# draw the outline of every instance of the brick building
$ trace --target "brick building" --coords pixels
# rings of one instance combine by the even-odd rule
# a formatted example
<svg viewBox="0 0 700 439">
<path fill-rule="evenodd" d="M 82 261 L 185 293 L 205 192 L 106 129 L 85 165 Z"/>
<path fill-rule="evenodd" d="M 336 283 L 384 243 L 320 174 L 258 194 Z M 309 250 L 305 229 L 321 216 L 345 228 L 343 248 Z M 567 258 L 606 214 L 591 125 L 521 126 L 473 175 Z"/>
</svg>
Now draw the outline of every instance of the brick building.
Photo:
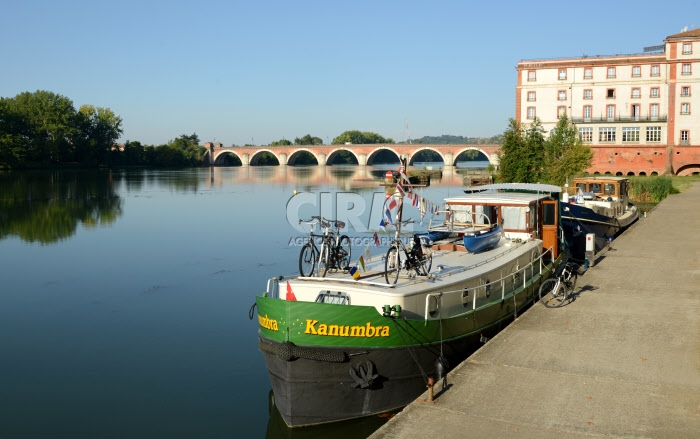
<svg viewBox="0 0 700 439">
<path fill-rule="evenodd" d="M 699 28 L 665 37 L 663 45 L 648 47 L 641 54 L 584 56 L 577 58 L 523 60 L 517 64 L 516 120 L 528 125 L 537 116 L 547 132 L 555 126 L 560 115 L 566 114 L 577 127 L 584 143 L 589 144 L 594 152 L 594 161 L 589 171 L 621 175 L 646 175 L 667 173 L 700 172 L 700 32 Z"/>
</svg>

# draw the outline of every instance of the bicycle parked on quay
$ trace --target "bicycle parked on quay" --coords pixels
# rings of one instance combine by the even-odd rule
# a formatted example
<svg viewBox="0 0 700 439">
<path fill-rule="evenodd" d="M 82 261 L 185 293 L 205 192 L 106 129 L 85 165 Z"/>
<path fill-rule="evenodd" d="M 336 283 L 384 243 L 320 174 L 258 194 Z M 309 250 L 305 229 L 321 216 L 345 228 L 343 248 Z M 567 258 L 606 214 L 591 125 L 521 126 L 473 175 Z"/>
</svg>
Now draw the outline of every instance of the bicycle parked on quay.
<svg viewBox="0 0 700 439">
<path fill-rule="evenodd" d="M 541 284 L 539 291 L 539 299 L 546 307 L 553 308 L 560 307 L 565 303 L 567 299 L 574 298 L 574 291 L 579 274 L 586 272 L 581 270 L 579 265 L 568 260 L 558 271 L 553 277 L 546 280 Z"/>
<path fill-rule="evenodd" d="M 400 238 L 399 233 L 400 227 L 397 227 L 397 231 L 388 251 L 385 260 L 385 276 L 387 284 L 396 284 L 400 273 L 410 276 L 427 276 L 432 266 L 432 256 L 431 243 L 427 237 L 421 237 L 416 234 L 413 235 L 413 242 L 410 250 L 405 246 Z M 402 221 L 400 225 L 410 224 L 413 220 Z M 406 258 L 402 262 L 401 255 L 402 250 Z"/>
<path fill-rule="evenodd" d="M 345 223 L 341 221 L 331 220 L 318 216 L 314 216 L 307 220 L 299 220 L 299 224 L 303 223 L 310 225 L 308 241 L 301 249 L 299 257 L 299 269 L 301 276 L 308 277 L 312 276 L 316 270 L 318 277 L 324 277 L 329 269 L 348 271 L 351 258 L 351 245 L 349 237 L 345 235 L 340 236 L 340 229 L 345 228 Z M 320 224 L 323 232 L 320 234 L 313 234 L 316 224 Z M 320 246 L 316 246 L 316 239 L 320 239 Z M 332 230 L 332 227 L 336 227 L 337 231 Z"/>
</svg>

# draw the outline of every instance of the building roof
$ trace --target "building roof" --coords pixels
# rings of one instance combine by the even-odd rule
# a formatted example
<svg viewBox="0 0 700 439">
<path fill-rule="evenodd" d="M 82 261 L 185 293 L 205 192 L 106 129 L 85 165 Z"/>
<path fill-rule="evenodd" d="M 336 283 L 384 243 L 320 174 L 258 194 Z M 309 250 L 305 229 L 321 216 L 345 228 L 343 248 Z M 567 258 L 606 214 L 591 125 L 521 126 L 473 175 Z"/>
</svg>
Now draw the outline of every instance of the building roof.
<svg viewBox="0 0 700 439">
<path fill-rule="evenodd" d="M 700 28 L 695 28 L 697 29 L 694 29 L 679 33 L 671 35 L 668 36 L 667 39 L 679 39 L 696 37 L 700 37 Z"/>
</svg>

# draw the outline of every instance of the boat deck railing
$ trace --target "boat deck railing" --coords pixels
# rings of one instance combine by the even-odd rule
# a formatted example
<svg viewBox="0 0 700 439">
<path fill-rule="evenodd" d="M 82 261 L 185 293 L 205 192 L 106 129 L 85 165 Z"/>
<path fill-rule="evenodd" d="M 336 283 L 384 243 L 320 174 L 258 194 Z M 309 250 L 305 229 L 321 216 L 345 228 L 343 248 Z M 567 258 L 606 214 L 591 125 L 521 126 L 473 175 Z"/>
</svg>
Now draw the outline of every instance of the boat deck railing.
<svg viewBox="0 0 700 439">
<path fill-rule="evenodd" d="M 505 300 L 506 296 L 506 285 L 508 280 L 512 279 L 513 287 L 512 293 L 517 290 L 516 284 L 520 283 L 519 277 L 522 277 L 522 286 L 523 290 L 527 287 L 528 283 L 535 275 L 535 273 L 541 274 L 544 269 L 552 269 L 552 264 L 546 265 L 543 259 L 545 256 L 553 254 L 553 247 L 550 247 L 530 263 L 514 272 L 507 275 L 496 280 L 472 287 L 457 290 L 426 294 L 424 319 L 427 321 L 443 318 L 440 314 L 441 303 L 444 296 L 459 294 L 464 297 L 465 293 L 473 292 L 471 311 L 477 310 L 477 300 L 480 293 L 487 297 L 490 296 L 493 287 L 498 287 L 501 291 L 501 300 Z M 431 301 L 435 301 L 437 305 L 434 311 L 430 310 Z M 530 277 L 527 276 L 527 270 L 530 270 Z"/>
<path fill-rule="evenodd" d="M 334 282 L 368 286 L 384 289 L 388 292 L 399 288 L 426 281 L 434 281 L 438 278 L 446 278 L 467 271 L 471 270 L 492 262 L 518 249 L 524 242 L 512 241 L 511 247 L 506 250 L 500 251 L 487 258 L 481 259 L 471 264 L 455 266 L 442 273 L 431 272 L 428 276 L 417 276 L 407 278 L 396 284 L 389 284 L 382 281 L 374 281 L 366 279 L 356 280 L 348 276 L 342 277 L 333 276 L 323 277 L 305 277 L 296 275 L 282 276 L 276 276 L 268 280 L 266 291 L 267 297 L 274 298 L 279 298 L 279 282 L 286 279 L 294 279 L 311 282 Z M 365 262 L 369 265 L 375 265 L 383 260 L 382 255 L 375 255 Z M 378 271 L 365 276 L 368 277 L 375 277 L 384 276 L 384 271 Z M 433 250 L 433 255 L 437 255 L 452 252 L 448 250 L 446 251 Z"/>
</svg>

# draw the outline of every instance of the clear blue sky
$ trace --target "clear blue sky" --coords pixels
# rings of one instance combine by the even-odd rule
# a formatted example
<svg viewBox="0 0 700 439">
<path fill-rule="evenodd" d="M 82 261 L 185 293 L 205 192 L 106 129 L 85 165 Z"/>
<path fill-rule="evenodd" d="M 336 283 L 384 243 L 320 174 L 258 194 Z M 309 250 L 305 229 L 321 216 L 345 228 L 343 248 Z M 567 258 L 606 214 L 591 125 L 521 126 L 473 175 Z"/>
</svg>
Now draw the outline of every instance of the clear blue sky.
<svg viewBox="0 0 700 439">
<path fill-rule="evenodd" d="M 197 133 L 201 141 L 219 141 L 225 145 L 260 144 L 312 134 L 327 142 L 347 130 L 371 131 L 398 141 L 405 140 L 405 120 L 412 139 L 443 134 L 488 137 L 504 132 L 515 108 L 516 64 L 522 59 L 641 53 L 644 46 L 660 45 L 665 37 L 700 24 L 700 7 L 696 0 L 664 3 L 646 1 L 628 2 L 590 0 L 585 2 L 545 1 L 352 1 L 148 1 L 54 1 L 5 1 L 0 29 L 0 97 L 13 97 L 24 91 L 48 90 L 71 99 L 76 109 L 84 103 L 109 108 L 124 120 L 122 141 L 130 140 L 158 146 L 183 134 Z"/>
</svg>

